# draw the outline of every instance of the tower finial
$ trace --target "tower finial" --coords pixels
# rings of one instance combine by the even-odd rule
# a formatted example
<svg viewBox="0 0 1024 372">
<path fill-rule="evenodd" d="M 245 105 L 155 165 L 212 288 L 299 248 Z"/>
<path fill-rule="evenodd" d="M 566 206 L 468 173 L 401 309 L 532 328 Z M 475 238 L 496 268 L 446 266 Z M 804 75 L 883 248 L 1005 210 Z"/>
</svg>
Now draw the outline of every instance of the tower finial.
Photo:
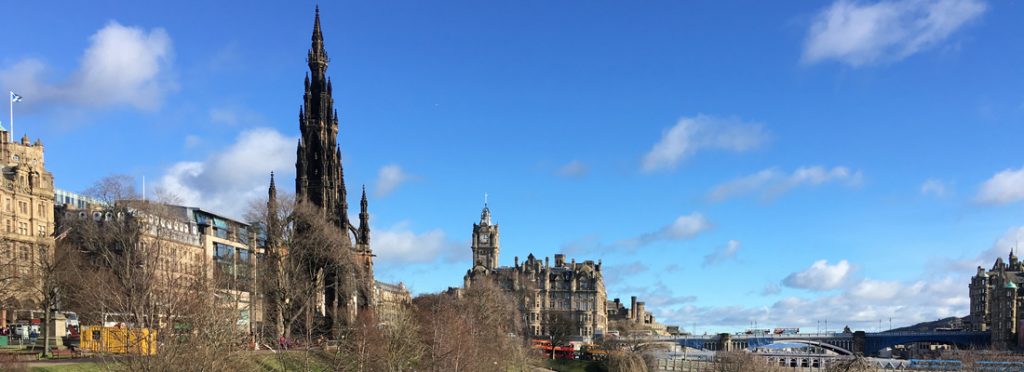
<svg viewBox="0 0 1024 372">
<path fill-rule="evenodd" d="M 491 224 L 491 214 L 488 206 L 487 199 L 487 195 L 485 192 L 484 199 L 484 206 L 482 210 L 481 215 L 480 225 L 486 226 Z"/>
</svg>

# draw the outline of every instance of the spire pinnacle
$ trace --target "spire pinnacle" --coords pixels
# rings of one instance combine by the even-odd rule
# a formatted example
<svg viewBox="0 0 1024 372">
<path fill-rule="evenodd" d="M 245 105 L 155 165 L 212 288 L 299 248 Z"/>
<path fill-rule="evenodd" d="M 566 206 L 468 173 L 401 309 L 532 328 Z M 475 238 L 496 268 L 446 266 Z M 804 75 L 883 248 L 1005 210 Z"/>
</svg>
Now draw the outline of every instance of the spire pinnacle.
<svg viewBox="0 0 1024 372">
<path fill-rule="evenodd" d="M 315 8 L 315 19 L 314 28 L 312 36 L 312 40 L 315 44 L 318 40 L 322 43 L 323 38 L 322 37 L 320 22 L 319 5 L 318 7 L 318 3 Z"/>
<path fill-rule="evenodd" d="M 272 170 L 270 173 L 270 181 L 268 189 L 268 203 L 276 203 L 276 185 L 275 180 L 274 173 Z"/>
<path fill-rule="evenodd" d="M 319 9 L 317 4 L 315 15 L 314 27 L 311 38 L 311 47 L 308 54 L 307 60 L 314 75 L 314 80 L 318 81 L 322 79 L 324 70 L 326 70 L 329 59 L 325 50 L 320 21 Z"/>
</svg>

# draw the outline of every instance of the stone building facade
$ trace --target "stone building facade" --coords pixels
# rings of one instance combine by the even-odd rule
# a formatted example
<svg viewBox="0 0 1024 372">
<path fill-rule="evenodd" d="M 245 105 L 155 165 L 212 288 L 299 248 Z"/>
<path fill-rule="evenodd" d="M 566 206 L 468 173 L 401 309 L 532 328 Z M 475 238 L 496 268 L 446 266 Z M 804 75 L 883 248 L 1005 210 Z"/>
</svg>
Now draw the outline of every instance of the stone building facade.
<svg viewBox="0 0 1024 372">
<path fill-rule="evenodd" d="M 299 113 L 300 136 L 297 147 L 295 190 L 297 203 L 310 203 L 323 211 L 325 217 L 341 230 L 351 234 L 351 238 L 342 249 L 352 250 L 361 268 L 358 279 L 356 296 L 351 297 L 341 293 L 341 281 L 343 276 L 334 265 L 323 265 L 325 288 L 323 295 L 323 306 L 328 326 L 336 335 L 342 323 L 353 321 L 358 309 L 366 309 L 372 306 L 374 282 L 373 267 L 373 255 L 370 243 L 369 212 L 364 188 L 358 227 L 351 223 L 348 216 L 348 202 L 338 138 L 339 131 L 338 114 L 333 105 L 332 83 L 326 72 L 329 61 L 321 29 L 319 10 L 317 6 L 307 63 L 309 70 L 304 81 L 303 105 Z"/>
<path fill-rule="evenodd" d="M 532 338 L 549 336 L 553 322 L 568 320 L 574 325 L 574 336 L 585 339 L 602 334 L 607 330 L 606 294 L 600 262 L 588 261 L 578 263 L 574 260 L 567 262 L 563 254 L 555 254 L 553 264 L 546 258 L 542 261 L 530 254 L 522 264 L 516 256 L 513 266 L 499 266 L 500 241 L 499 226 L 492 223 L 490 210 L 485 203 L 479 223 L 473 225 L 472 253 L 473 265 L 464 278 L 464 285 L 466 289 L 485 280 L 490 280 L 516 297 L 525 325 L 525 333 Z"/>
<path fill-rule="evenodd" d="M 251 322 L 259 322 L 263 316 L 254 295 L 256 279 L 256 261 L 257 255 L 250 225 L 198 208 L 157 203 L 135 200 L 116 201 L 113 206 L 90 204 L 84 209 L 79 209 L 77 204 L 69 203 L 58 207 L 55 213 L 60 221 L 71 219 L 84 219 L 99 223 L 139 223 L 139 252 L 145 254 L 139 259 L 139 264 L 156 268 L 151 278 L 156 289 L 154 294 L 172 296 L 180 287 L 198 283 L 210 283 L 221 306 L 236 309 L 238 327 L 248 328 Z M 71 234 L 67 238 L 74 239 L 76 234 Z"/>
<path fill-rule="evenodd" d="M 976 275 L 972 277 L 969 287 L 970 303 L 970 313 L 968 318 L 969 328 L 976 331 L 991 331 L 991 345 L 998 349 L 1006 349 L 1024 345 L 1024 292 L 1020 289 L 1024 284 L 1024 265 L 1011 250 L 1006 262 L 1001 257 L 997 258 L 991 269 L 986 271 L 983 267 L 978 266 Z"/>
<path fill-rule="evenodd" d="M 44 161 L 44 147 L 38 139 L 32 144 L 26 135 L 18 142 L 12 142 L 10 132 L 0 126 L 0 165 L 3 169 L 0 188 L 0 213 L 3 226 L 0 230 L 0 278 L 9 279 L 0 282 L 0 306 L 31 306 L 41 298 L 38 289 L 41 282 L 39 271 L 41 259 L 53 257 L 54 239 L 53 235 L 54 223 L 54 176 L 46 169 Z"/>
<path fill-rule="evenodd" d="M 412 304 L 412 298 L 410 292 L 403 283 L 396 284 L 392 284 L 379 281 L 375 281 L 374 292 L 374 310 L 378 323 L 386 326 L 395 324 L 400 318 L 403 312 L 408 311 Z"/>
<path fill-rule="evenodd" d="M 656 324 L 655 317 L 652 312 L 646 310 L 645 302 L 638 300 L 637 296 L 631 296 L 630 306 L 627 308 L 624 303 L 620 302 L 620 299 L 616 298 L 612 301 L 608 301 L 607 306 L 608 317 L 609 321 L 618 320 L 628 320 L 637 324 L 648 325 L 652 325 Z"/>
</svg>

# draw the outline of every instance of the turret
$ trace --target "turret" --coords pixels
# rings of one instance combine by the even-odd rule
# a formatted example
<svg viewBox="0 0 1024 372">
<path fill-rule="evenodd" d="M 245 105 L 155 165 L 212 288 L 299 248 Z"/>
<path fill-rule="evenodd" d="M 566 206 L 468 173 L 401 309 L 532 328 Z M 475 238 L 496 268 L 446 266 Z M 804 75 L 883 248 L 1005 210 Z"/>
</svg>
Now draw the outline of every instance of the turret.
<svg viewBox="0 0 1024 372">
<path fill-rule="evenodd" d="M 491 223 L 491 214 L 489 209 L 487 206 L 486 201 L 485 204 L 483 208 L 481 213 L 480 224 L 482 226 L 489 226 Z"/>
<path fill-rule="evenodd" d="M 358 237 L 358 243 L 368 246 L 370 241 L 370 232 L 369 221 L 368 204 L 365 185 L 363 185 L 360 206 Z"/>
</svg>

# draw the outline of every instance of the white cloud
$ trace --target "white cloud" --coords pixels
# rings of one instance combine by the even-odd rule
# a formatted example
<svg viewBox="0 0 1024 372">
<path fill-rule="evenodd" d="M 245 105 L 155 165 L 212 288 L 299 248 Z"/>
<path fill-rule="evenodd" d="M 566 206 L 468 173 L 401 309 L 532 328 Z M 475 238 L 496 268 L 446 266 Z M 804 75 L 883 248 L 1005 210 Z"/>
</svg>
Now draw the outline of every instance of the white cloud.
<svg viewBox="0 0 1024 372">
<path fill-rule="evenodd" d="M 900 281 L 865 280 L 855 283 L 841 293 L 813 298 L 791 296 L 783 298 L 767 306 L 747 307 L 739 305 L 721 307 L 690 304 L 674 307 L 653 308 L 660 321 L 669 324 L 692 324 L 696 322 L 700 327 L 699 332 L 717 332 L 748 327 L 751 321 L 767 325 L 805 328 L 804 332 L 814 332 L 819 326 L 819 321 L 829 319 L 829 331 L 838 331 L 848 325 L 854 330 L 876 331 L 880 320 L 884 320 L 883 329 L 888 328 L 888 319 L 892 319 L 894 327 L 902 326 L 954 316 L 964 316 L 968 311 L 969 300 L 964 279 L 953 276 L 923 278 L 906 282 Z M 778 287 L 768 284 L 761 294 L 778 294 Z"/>
<path fill-rule="evenodd" d="M 978 257 L 982 261 L 981 265 L 991 266 L 997 257 L 1004 257 L 1004 261 L 1012 248 L 1018 256 L 1021 254 L 1021 242 L 1024 242 L 1024 226 L 1020 226 L 1010 228 L 987 250 Z"/>
<path fill-rule="evenodd" d="M 622 294 L 622 298 L 627 298 L 630 296 L 638 296 L 638 302 L 644 302 L 646 310 L 650 311 L 671 306 L 695 302 L 698 297 L 690 295 L 676 295 L 673 289 L 668 286 L 664 282 L 659 280 L 654 285 L 614 287 L 610 292 Z"/>
<path fill-rule="evenodd" d="M 678 216 L 672 223 L 661 230 L 661 235 L 667 239 L 680 239 L 689 238 L 709 229 L 712 227 L 706 218 L 701 214 L 696 212 L 689 215 Z"/>
<path fill-rule="evenodd" d="M 948 192 L 948 189 L 946 185 L 943 181 L 936 179 L 928 179 L 921 185 L 920 190 L 921 194 L 928 196 L 933 196 L 941 198 L 946 196 Z"/>
<path fill-rule="evenodd" d="M 442 230 L 436 229 L 421 233 L 417 233 L 411 230 L 408 222 L 402 222 L 388 228 L 371 230 L 371 236 L 374 253 L 378 256 L 378 262 L 397 263 L 430 263 L 439 260 L 450 262 L 468 258 L 465 254 L 469 243 L 450 240 Z"/>
<path fill-rule="evenodd" d="M 638 261 L 634 261 L 626 264 L 607 264 L 602 266 L 602 272 L 605 283 L 621 283 L 628 279 L 630 276 L 644 272 L 649 271 L 650 267 Z"/>
<path fill-rule="evenodd" d="M 1016 169 L 1007 169 L 996 174 L 982 184 L 975 199 L 979 202 L 987 204 L 1006 204 L 1019 201 L 1024 200 L 1024 167 Z"/>
<path fill-rule="evenodd" d="M 704 267 L 722 263 L 730 260 L 734 260 L 740 249 L 741 243 L 737 240 L 729 240 L 726 244 L 717 248 L 712 252 L 704 256 L 703 265 Z"/>
<path fill-rule="evenodd" d="M 653 232 L 646 233 L 636 237 L 618 242 L 618 246 L 634 249 L 643 246 L 659 241 L 688 239 L 712 228 L 713 226 L 702 214 L 695 212 L 688 215 L 683 215 L 678 217 L 671 223 Z"/>
<path fill-rule="evenodd" d="M 588 172 L 588 166 L 577 160 L 573 160 L 559 168 L 558 173 L 560 176 L 567 177 L 581 177 L 585 176 Z"/>
<path fill-rule="evenodd" d="M 829 265 L 827 260 L 820 260 L 815 262 L 808 268 L 803 271 L 792 273 L 783 280 L 783 284 L 789 287 L 814 290 L 819 291 L 834 289 L 842 285 L 852 271 L 852 268 L 848 261 L 842 260 L 833 265 Z"/>
<path fill-rule="evenodd" d="M 166 191 L 181 198 L 184 204 L 203 208 L 237 218 L 242 217 L 251 200 L 258 197 L 264 197 L 267 191 L 270 171 L 275 171 L 283 180 L 294 173 L 295 151 L 296 138 L 287 137 L 272 129 L 266 128 L 258 128 L 243 132 L 237 137 L 235 143 L 201 161 L 187 161 L 174 164 L 164 174 L 159 184 Z"/>
<path fill-rule="evenodd" d="M 765 200 L 770 200 L 794 188 L 801 186 L 816 186 L 833 182 L 841 182 L 848 186 L 858 186 L 862 183 L 863 177 L 862 173 L 843 166 L 834 167 L 830 169 L 819 166 L 797 168 L 793 173 L 787 173 L 774 168 L 766 169 L 750 175 L 715 186 L 707 197 L 713 201 L 721 201 L 737 195 L 758 193 Z"/>
<path fill-rule="evenodd" d="M 869 3 L 839 0 L 816 15 L 810 27 L 804 47 L 802 59 L 804 63 L 814 63 L 831 59 L 856 67 L 864 65 L 897 61 L 941 43 L 967 23 L 980 17 L 986 10 L 986 4 L 979 0 L 900 0 Z"/>
<path fill-rule="evenodd" d="M 681 161 L 703 149 L 716 149 L 737 152 L 749 151 L 758 147 L 769 140 L 769 135 L 760 123 L 750 123 L 730 118 L 720 118 L 704 115 L 697 115 L 696 117 L 680 119 L 674 126 L 663 132 L 661 139 L 651 148 L 642 161 L 642 171 L 649 172 L 673 168 Z"/>
<path fill-rule="evenodd" d="M 568 254 L 603 252 L 613 251 L 622 249 L 633 250 L 661 241 L 672 241 L 688 239 L 711 229 L 715 226 L 701 214 L 696 212 L 687 215 L 681 215 L 670 223 L 653 231 L 644 233 L 634 237 L 617 241 L 613 243 L 603 243 L 597 235 L 589 235 L 579 239 L 563 243 L 560 247 L 562 251 Z"/>
<path fill-rule="evenodd" d="M 22 60 L 5 69 L 0 71 L 0 84 L 25 96 L 25 104 L 37 104 L 48 101 L 70 102 L 89 107 L 99 107 L 125 105 L 148 110 L 159 108 L 166 93 L 177 88 L 169 73 L 173 54 L 172 41 L 164 29 L 158 28 L 147 31 L 141 28 L 124 26 L 112 21 L 90 37 L 91 45 L 83 52 L 79 67 L 68 80 L 57 84 L 44 83 L 43 75 L 47 69 L 44 62 L 34 59 Z"/>
<path fill-rule="evenodd" d="M 412 179 L 412 177 L 408 174 L 397 164 L 391 164 L 383 167 L 379 170 L 376 185 L 376 195 L 381 197 L 389 195 L 391 193 L 399 186 L 403 183 Z"/>
<path fill-rule="evenodd" d="M 894 281 L 885 281 L 865 279 L 859 282 L 849 289 L 847 293 L 854 297 L 859 299 L 880 301 L 891 300 L 901 293 L 905 289 L 901 283 Z"/>
</svg>

